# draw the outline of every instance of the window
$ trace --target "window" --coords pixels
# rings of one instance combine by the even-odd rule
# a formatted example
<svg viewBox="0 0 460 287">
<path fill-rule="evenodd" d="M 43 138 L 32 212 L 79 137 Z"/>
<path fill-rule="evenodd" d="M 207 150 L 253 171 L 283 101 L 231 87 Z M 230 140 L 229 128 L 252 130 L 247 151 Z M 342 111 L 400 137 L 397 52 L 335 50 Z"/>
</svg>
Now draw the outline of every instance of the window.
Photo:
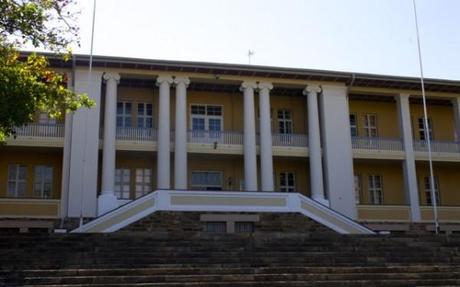
<svg viewBox="0 0 460 287">
<path fill-rule="evenodd" d="M 356 114 L 350 114 L 349 116 L 350 124 L 350 128 L 351 136 L 353 137 L 357 137 L 358 135 L 357 117 Z"/>
<path fill-rule="evenodd" d="M 377 119 L 375 114 L 367 114 L 365 115 L 364 116 L 364 127 L 365 137 L 377 137 Z"/>
<path fill-rule="evenodd" d="M 194 189 L 205 190 L 222 190 L 222 179 L 223 177 L 222 172 L 214 171 L 192 171 L 191 184 Z"/>
<path fill-rule="evenodd" d="M 356 204 L 358 204 L 360 203 L 361 187 L 361 176 L 359 175 L 354 175 L 354 184 L 355 200 Z"/>
<path fill-rule="evenodd" d="M 115 178 L 115 195 L 116 195 L 118 199 L 129 199 L 130 197 L 130 169 L 116 169 Z"/>
<path fill-rule="evenodd" d="M 117 105 L 117 116 L 116 123 L 117 127 L 131 127 L 131 116 L 132 104 L 129 102 L 118 102 Z"/>
<path fill-rule="evenodd" d="M 372 204 L 378 205 L 383 203 L 382 181 L 382 177 L 379 175 L 369 175 L 368 180 L 368 189 L 370 201 L 371 205 Z"/>
<path fill-rule="evenodd" d="M 424 117 L 420 117 L 422 118 L 418 118 L 418 125 L 419 137 L 422 141 L 426 140 L 425 131 L 425 124 Z M 430 140 L 434 140 L 433 139 L 432 122 L 430 118 L 428 118 L 428 132 Z"/>
<path fill-rule="evenodd" d="M 294 173 L 290 172 L 284 172 L 280 173 L 280 191 L 283 192 L 295 192 L 295 177 Z"/>
<path fill-rule="evenodd" d="M 254 223 L 252 222 L 235 222 L 234 229 L 235 227 L 235 233 L 250 233 L 254 232 Z"/>
<path fill-rule="evenodd" d="M 45 198 L 51 198 L 52 194 L 53 174 L 53 168 L 50 166 L 41 165 L 37 165 L 34 169 L 34 187 L 33 189 L 34 197 Z"/>
<path fill-rule="evenodd" d="M 138 103 L 137 106 L 137 127 L 140 128 L 152 128 L 152 104 L 144 103 Z"/>
<path fill-rule="evenodd" d="M 151 169 L 136 169 L 136 174 L 135 197 L 137 198 L 142 196 L 152 191 L 151 180 Z"/>
<path fill-rule="evenodd" d="M 205 225 L 205 231 L 211 233 L 226 233 L 227 229 L 227 223 L 225 222 L 206 222 Z"/>
<path fill-rule="evenodd" d="M 431 182 L 430 178 L 432 178 L 430 176 L 426 176 L 424 179 L 425 193 L 426 201 L 427 205 L 433 205 L 432 198 Z M 439 206 L 440 204 L 439 190 L 438 185 L 438 181 L 437 177 L 434 177 L 434 191 L 436 199 L 436 205 Z"/>
<path fill-rule="evenodd" d="M 38 121 L 39 124 L 48 125 L 55 125 L 56 123 L 56 119 L 54 118 L 50 118 L 48 114 L 43 112 L 39 114 Z"/>
<path fill-rule="evenodd" d="M 26 192 L 26 184 L 27 166 L 23 165 L 15 164 L 12 164 L 8 165 L 8 196 L 13 197 L 24 197 Z"/>
<path fill-rule="evenodd" d="M 223 110 L 222 106 L 208 105 L 191 105 L 191 128 L 193 132 L 194 136 L 205 135 L 199 132 L 205 131 L 209 131 L 211 136 L 219 136 L 223 128 Z"/>
<path fill-rule="evenodd" d="M 280 134 L 292 134 L 292 116 L 290 111 L 286 110 L 282 109 L 284 110 L 278 110 L 278 130 Z"/>
</svg>

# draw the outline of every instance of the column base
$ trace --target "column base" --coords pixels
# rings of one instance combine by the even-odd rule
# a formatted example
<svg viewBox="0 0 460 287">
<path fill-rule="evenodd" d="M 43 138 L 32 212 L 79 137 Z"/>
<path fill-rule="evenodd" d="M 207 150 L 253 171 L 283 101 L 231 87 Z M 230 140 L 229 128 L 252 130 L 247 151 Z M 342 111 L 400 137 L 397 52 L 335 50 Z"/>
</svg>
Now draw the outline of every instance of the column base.
<svg viewBox="0 0 460 287">
<path fill-rule="evenodd" d="M 321 197 L 312 197 L 313 200 L 316 201 L 325 206 L 330 207 L 330 205 L 329 200 Z"/>
<path fill-rule="evenodd" d="M 118 207 L 118 202 L 117 197 L 112 193 L 107 193 L 102 193 L 98 198 L 98 207 L 97 212 L 98 210 L 98 216 L 99 216 L 112 210 Z"/>
</svg>

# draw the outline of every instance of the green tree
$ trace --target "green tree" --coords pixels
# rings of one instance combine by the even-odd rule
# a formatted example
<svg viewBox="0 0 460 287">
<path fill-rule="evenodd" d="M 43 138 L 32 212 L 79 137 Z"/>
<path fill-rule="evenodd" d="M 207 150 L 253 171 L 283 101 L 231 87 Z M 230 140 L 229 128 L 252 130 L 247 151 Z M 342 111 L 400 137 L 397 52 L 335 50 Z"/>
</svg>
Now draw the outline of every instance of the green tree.
<svg viewBox="0 0 460 287">
<path fill-rule="evenodd" d="M 5 140 L 7 136 L 14 134 L 14 127 L 23 125 L 32 121 L 36 111 L 46 112 L 52 117 L 60 117 L 65 113 L 73 111 L 81 107 L 91 107 L 95 103 L 86 95 L 76 94 L 66 88 L 66 80 L 65 75 L 57 73 L 51 69 L 45 56 L 32 53 L 23 58 L 18 50 L 27 46 L 50 50 L 63 55 L 63 60 L 68 60 L 70 54 L 68 48 L 71 43 L 78 43 L 78 28 L 76 24 L 76 13 L 72 12 L 75 3 L 71 0 L 0 0 L 0 142 Z"/>
</svg>

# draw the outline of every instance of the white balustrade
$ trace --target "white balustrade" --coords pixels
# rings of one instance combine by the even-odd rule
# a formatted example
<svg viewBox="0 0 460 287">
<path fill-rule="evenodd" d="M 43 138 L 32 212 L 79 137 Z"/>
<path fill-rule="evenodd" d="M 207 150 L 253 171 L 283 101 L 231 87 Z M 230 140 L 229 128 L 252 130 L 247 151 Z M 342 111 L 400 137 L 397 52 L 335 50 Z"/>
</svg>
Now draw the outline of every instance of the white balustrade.
<svg viewBox="0 0 460 287">
<path fill-rule="evenodd" d="M 157 132 L 155 129 L 151 128 L 126 127 L 125 127 L 117 127 L 116 134 L 116 139 L 119 140 L 140 141 L 156 141 L 157 137 Z"/>
<path fill-rule="evenodd" d="M 449 141 L 432 141 L 430 142 L 431 146 L 431 150 L 432 152 L 443 153 L 459 153 L 460 151 L 460 144 L 459 142 Z M 415 151 L 426 152 L 428 152 L 428 145 L 426 141 L 419 140 L 415 140 L 414 143 L 414 147 Z"/>
<path fill-rule="evenodd" d="M 30 123 L 24 126 L 15 128 L 16 136 L 19 137 L 40 137 L 44 138 L 51 137 L 59 138 L 60 137 L 64 137 L 64 124 L 44 124 L 34 123 Z"/>
<path fill-rule="evenodd" d="M 403 151 L 403 144 L 401 139 L 381 138 L 358 137 L 352 137 L 352 145 L 353 149 L 375 150 L 396 151 Z"/>
<path fill-rule="evenodd" d="M 213 143 L 232 145 L 243 145 L 243 132 L 225 131 L 216 131 L 194 130 L 188 130 L 188 137 L 187 141 L 190 143 L 202 143 L 215 144 Z"/>
<path fill-rule="evenodd" d="M 306 134 L 283 134 L 275 133 L 273 134 L 272 135 L 272 145 L 275 146 L 284 146 L 303 147 L 307 147 L 308 145 L 308 139 Z"/>
</svg>

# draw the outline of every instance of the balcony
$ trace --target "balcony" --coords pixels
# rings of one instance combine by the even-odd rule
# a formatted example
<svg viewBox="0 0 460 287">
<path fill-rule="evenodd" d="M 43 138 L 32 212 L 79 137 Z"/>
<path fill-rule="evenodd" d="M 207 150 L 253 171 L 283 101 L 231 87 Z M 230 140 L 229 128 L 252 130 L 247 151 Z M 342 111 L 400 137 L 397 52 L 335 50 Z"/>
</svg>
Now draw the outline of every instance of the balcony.
<svg viewBox="0 0 460 287">
<path fill-rule="evenodd" d="M 243 147 L 244 139 L 243 132 L 237 131 L 217 131 L 187 130 L 187 140 L 189 148 L 189 152 L 206 153 L 218 153 L 239 154 L 243 154 Z M 150 128 L 122 127 L 117 127 L 116 133 L 117 145 L 117 149 L 124 150 L 156 150 L 156 146 L 158 137 L 158 133 L 156 129 Z M 307 135 L 303 134 L 279 134 L 275 133 L 271 135 L 274 149 L 274 155 L 282 155 L 307 156 L 307 146 L 308 144 Z M 174 132 L 172 129 L 171 134 L 171 143 L 174 143 Z M 100 134 L 101 140 L 103 136 L 103 130 L 101 127 Z M 257 146 L 259 143 L 259 136 L 257 136 Z"/>
<path fill-rule="evenodd" d="M 448 141 L 430 141 L 431 146 L 432 156 L 434 160 L 453 161 L 460 161 L 460 142 Z M 416 154 L 416 158 L 420 160 L 428 160 L 428 145 L 426 141 L 414 140 L 414 150 Z"/>
<path fill-rule="evenodd" d="M 404 159 L 404 152 L 403 143 L 401 139 L 395 138 L 379 138 L 357 137 L 352 137 L 352 142 L 353 154 L 355 158 L 381 158 L 400 159 Z"/>
<path fill-rule="evenodd" d="M 24 146 L 43 146 L 62 147 L 64 142 L 64 125 L 59 123 L 60 124 L 48 124 L 30 123 L 24 126 L 15 128 L 16 135 L 11 137 L 7 139 L 7 145 Z"/>
</svg>

